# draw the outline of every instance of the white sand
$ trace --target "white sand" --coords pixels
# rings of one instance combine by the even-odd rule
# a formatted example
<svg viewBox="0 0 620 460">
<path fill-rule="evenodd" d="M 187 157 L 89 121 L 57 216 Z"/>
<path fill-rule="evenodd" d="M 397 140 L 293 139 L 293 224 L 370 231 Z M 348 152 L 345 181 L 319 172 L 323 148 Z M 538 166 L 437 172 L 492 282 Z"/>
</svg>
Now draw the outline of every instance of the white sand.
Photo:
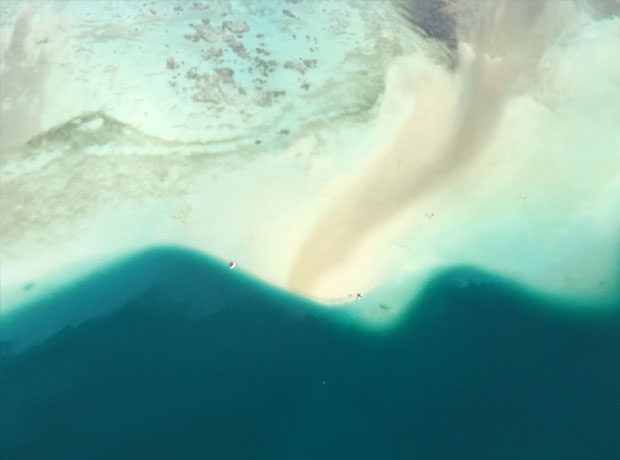
<svg viewBox="0 0 620 460">
<path fill-rule="evenodd" d="M 415 35 L 385 2 L 303 2 L 298 4 L 270 2 L 264 10 L 248 11 L 248 3 L 218 2 L 210 10 L 174 10 L 175 2 L 143 8 L 140 2 L 17 3 L 2 4 L 2 141 L 0 282 L 3 288 L 20 285 L 81 261 L 156 244 L 182 244 L 226 260 L 233 257 L 240 267 L 269 282 L 329 302 L 348 301 L 355 292 L 368 292 L 383 284 L 415 280 L 419 287 L 434 270 L 461 264 L 474 266 L 554 294 L 610 301 L 618 296 L 620 255 L 620 20 L 616 17 L 597 19 L 568 2 L 552 1 L 527 11 L 508 2 L 484 2 L 480 10 L 459 10 L 459 65 L 449 69 L 438 45 Z M 205 16 L 216 31 L 223 20 L 245 21 L 251 30 L 238 34 L 250 57 L 239 57 L 220 35 L 211 42 L 184 39 Z M 234 82 L 222 80 L 206 92 L 206 80 L 186 76 L 191 67 L 212 79 L 219 67 L 234 70 Z M 202 59 L 200 49 L 223 48 L 222 63 Z M 268 76 L 260 75 L 255 57 L 277 60 Z M 57 127 L 32 144 L 23 145 L 30 137 Z M 266 105 L 268 91 L 287 91 Z M 167 69 L 169 56 L 181 68 Z M 269 55 L 258 54 L 263 39 Z M 192 99 L 197 93 L 216 102 Z M 279 13 L 286 7 L 297 19 Z"/>
</svg>

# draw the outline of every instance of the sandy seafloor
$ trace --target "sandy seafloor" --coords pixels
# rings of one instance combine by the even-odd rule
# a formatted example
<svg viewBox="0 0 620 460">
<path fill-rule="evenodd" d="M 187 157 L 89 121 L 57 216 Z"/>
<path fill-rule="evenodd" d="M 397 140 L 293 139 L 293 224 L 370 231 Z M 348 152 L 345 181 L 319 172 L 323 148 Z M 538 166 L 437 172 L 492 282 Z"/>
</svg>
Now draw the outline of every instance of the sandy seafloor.
<svg viewBox="0 0 620 460">
<path fill-rule="evenodd" d="M 304 458 L 535 459 L 617 459 L 620 455 L 620 5 L 618 1 L 391 0 L 341 1 L 278 0 L 182 2 L 94 1 L 2 2 L 0 9 L 0 332 L 1 336 L 0 457 L 10 459 Z"/>
</svg>

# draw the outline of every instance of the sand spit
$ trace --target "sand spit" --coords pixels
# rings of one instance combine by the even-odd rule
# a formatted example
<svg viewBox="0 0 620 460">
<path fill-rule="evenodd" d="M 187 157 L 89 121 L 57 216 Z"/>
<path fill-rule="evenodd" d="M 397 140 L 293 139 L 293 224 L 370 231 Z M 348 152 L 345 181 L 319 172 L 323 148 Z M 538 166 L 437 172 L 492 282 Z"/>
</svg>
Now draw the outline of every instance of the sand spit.
<svg viewBox="0 0 620 460">
<path fill-rule="evenodd" d="M 388 283 L 420 282 L 439 269 L 459 265 L 476 267 L 553 293 L 609 299 L 618 294 L 620 155 L 617 121 L 620 117 L 619 17 L 570 2 L 444 2 L 440 14 L 452 30 L 420 26 L 390 2 L 335 2 L 274 2 L 260 8 L 249 2 L 227 2 L 150 10 L 139 4 L 72 2 L 70 12 L 62 3 L 3 7 L 2 60 L 1 282 L 3 287 L 26 285 L 37 278 L 90 258 L 164 244 L 181 245 L 215 256 L 280 287 L 329 302 L 347 300 Z M 135 26 L 128 28 L 119 23 L 117 15 L 126 15 Z"/>
</svg>

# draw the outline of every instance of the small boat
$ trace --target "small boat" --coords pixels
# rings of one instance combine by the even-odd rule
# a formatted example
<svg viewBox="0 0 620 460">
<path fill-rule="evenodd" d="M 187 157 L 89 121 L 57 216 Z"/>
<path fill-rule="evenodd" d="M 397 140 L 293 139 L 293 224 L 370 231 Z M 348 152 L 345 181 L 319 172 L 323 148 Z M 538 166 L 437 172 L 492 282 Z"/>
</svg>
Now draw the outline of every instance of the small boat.
<svg viewBox="0 0 620 460">
<path fill-rule="evenodd" d="M 232 270 L 236 268 L 236 262 L 232 261 L 231 261 L 228 266 L 230 270 Z"/>
</svg>

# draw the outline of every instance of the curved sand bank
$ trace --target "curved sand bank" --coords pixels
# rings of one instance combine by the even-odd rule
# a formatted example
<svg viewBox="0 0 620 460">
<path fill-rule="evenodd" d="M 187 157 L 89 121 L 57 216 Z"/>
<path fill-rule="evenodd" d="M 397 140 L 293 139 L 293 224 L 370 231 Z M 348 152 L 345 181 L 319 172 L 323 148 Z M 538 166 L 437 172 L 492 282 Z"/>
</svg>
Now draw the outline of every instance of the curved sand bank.
<svg viewBox="0 0 620 460">
<path fill-rule="evenodd" d="M 424 279 L 436 269 L 462 264 L 475 266 L 549 292 L 611 301 L 619 296 L 620 186 L 620 45 L 620 20 L 588 3 L 579 8 L 569 2 L 551 2 L 449 2 L 441 13 L 455 26 L 456 46 L 421 36 L 388 2 L 327 2 L 272 5 L 264 10 L 251 10 L 247 3 L 223 2 L 205 9 L 160 7 L 153 13 L 139 4 L 113 3 L 100 11 L 87 2 L 69 10 L 65 4 L 9 4 L 2 25 L 2 109 L 1 286 L 21 285 L 84 259 L 159 244 L 182 244 L 229 261 L 267 281 L 314 298 L 338 301 L 398 279 Z M 131 18 L 135 27 L 106 27 L 116 13 Z"/>
<path fill-rule="evenodd" d="M 61 331 L 69 330 L 129 308 L 147 298 L 151 299 L 150 311 L 164 309 L 170 311 L 185 310 L 198 319 L 227 310 L 255 309 L 255 305 L 269 305 L 273 308 L 285 308 L 280 313 L 299 318 L 316 318 L 329 316 L 329 320 L 345 327 L 360 328 L 368 332 L 381 333 L 399 328 L 410 318 L 421 313 L 418 309 L 434 295 L 447 298 L 485 291 L 491 296 L 500 292 L 528 306 L 546 304 L 547 308 L 561 307 L 565 316 L 568 309 L 590 318 L 614 317 L 618 312 L 613 305 L 588 303 L 591 311 L 585 311 L 578 303 L 546 298 L 511 281 L 468 267 L 457 267 L 435 272 L 425 280 L 410 278 L 386 284 L 357 300 L 354 296 L 344 299 L 331 299 L 332 303 L 316 302 L 266 284 L 242 270 L 230 271 L 224 262 L 182 247 L 153 247 L 133 253 L 75 265 L 42 278 L 22 287 L 4 289 L 2 299 L 2 320 L 0 327 L 3 351 L 19 352 L 44 342 Z M 325 309 L 336 302 L 339 308 Z"/>
</svg>

